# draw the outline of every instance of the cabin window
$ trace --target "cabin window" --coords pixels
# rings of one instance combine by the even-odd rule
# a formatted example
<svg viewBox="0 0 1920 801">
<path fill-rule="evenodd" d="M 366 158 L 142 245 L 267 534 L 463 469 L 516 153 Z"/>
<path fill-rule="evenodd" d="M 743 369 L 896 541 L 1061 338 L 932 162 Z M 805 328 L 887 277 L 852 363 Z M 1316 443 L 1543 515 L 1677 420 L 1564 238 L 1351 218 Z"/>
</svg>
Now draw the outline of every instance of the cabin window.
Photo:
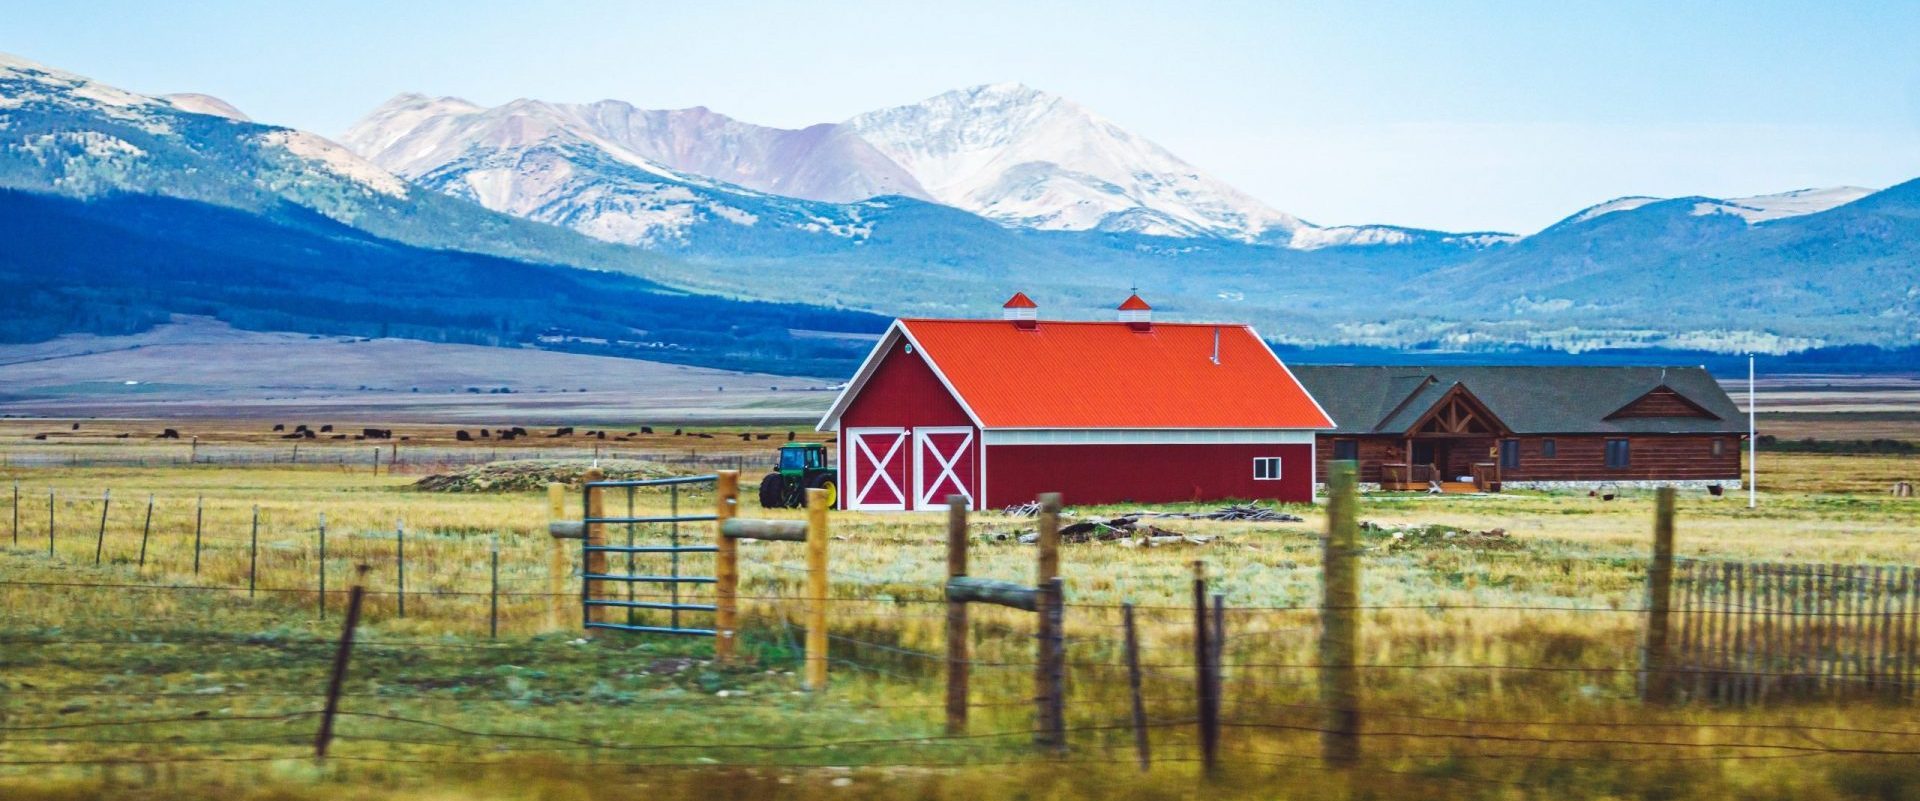
<svg viewBox="0 0 1920 801">
<path fill-rule="evenodd" d="M 1722 456 L 1725 451 L 1725 445 L 1724 440 L 1718 439 L 1714 439 L 1711 443 L 1711 452 L 1713 456 L 1718 457 Z"/>
<path fill-rule="evenodd" d="M 1336 440 L 1333 444 L 1333 459 L 1340 461 L 1358 461 L 1358 442 L 1354 440 Z"/>
<path fill-rule="evenodd" d="M 1282 478 L 1281 457 L 1257 457 L 1253 461 L 1254 480 L 1278 480 Z"/>
<path fill-rule="evenodd" d="M 1608 439 L 1605 446 L 1605 466 L 1610 469 L 1624 469 L 1630 467 L 1630 456 L 1629 441 L 1625 439 Z"/>
<path fill-rule="evenodd" d="M 1557 445 L 1556 440 L 1550 438 L 1542 440 L 1541 445 L 1541 457 L 1551 459 L 1557 457 Z"/>
<path fill-rule="evenodd" d="M 1506 439 L 1501 441 L 1499 451 L 1500 466 L 1504 469 L 1515 469 L 1520 467 L 1520 441 L 1516 439 Z"/>
</svg>

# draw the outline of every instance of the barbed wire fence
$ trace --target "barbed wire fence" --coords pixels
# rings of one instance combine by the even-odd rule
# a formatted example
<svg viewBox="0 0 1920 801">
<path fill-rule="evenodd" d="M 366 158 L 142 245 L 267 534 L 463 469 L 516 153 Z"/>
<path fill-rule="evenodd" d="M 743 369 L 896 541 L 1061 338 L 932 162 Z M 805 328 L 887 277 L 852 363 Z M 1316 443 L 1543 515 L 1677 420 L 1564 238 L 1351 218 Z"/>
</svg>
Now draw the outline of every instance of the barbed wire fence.
<svg viewBox="0 0 1920 801">
<path fill-rule="evenodd" d="M 1041 759 L 1073 764 L 1332 769 L 1358 762 L 1391 774 L 1398 768 L 1423 780 L 1511 783 L 1469 772 L 1427 773 L 1422 763 L 1715 762 L 1826 757 L 1910 757 L 1920 753 L 1920 727 L 1815 723 L 1775 717 L 1743 721 L 1743 711 L 1806 700 L 1786 693 L 1747 697 L 1687 690 L 1731 677 L 1755 686 L 1853 688 L 1896 702 L 1911 700 L 1915 610 L 1896 600 L 1883 602 L 1851 566 L 1808 567 L 1793 575 L 1832 579 L 1829 597 L 1711 585 L 1726 569 L 1681 567 L 1681 608 L 1703 610 L 1695 621 L 1681 613 L 1671 660 L 1649 662 L 1649 647 L 1528 662 L 1456 661 L 1457 650 L 1387 654 L 1325 641 L 1365 642 L 1367 628 L 1397 615 L 1463 623 L 1490 613 L 1616 621 L 1614 627 L 1643 625 L 1661 603 L 1616 608 L 1567 604 L 1372 604 L 1336 596 L 1298 605 L 1229 607 L 1199 586 L 1195 606 L 1065 602 L 1065 747 Z M 222 595 L 221 602 L 339 616 L 358 594 L 370 620 L 402 621 L 407 600 L 416 619 L 486 621 L 453 638 L 395 637 L 406 629 L 355 641 L 356 659 L 447 663 L 462 671 L 588 652 L 606 664 L 637 657 L 632 651 L 553 638 L 496 640 L 502 603 L 527 632 L 556 597 L 543 573 L 473 590 L 471 570 L 441 584 L 348 587 L 351 566 L 406 554 L 406 528 L 334 540 L 334 552 L 276 549 L 266 561 L 257 533 L 198 531 L 195 540 L 224 549 L 226 569 L 183 578 L 176 558 L 171 581 L 143 573 L 131 526 L 107 532 L 113 503 L 130 503 L 142 519 L 151 498 L 53 492 L 49 551 L 10 542 L 5 558 L 55 575 L 49 578 L 0 577 L 10 622 L 23 623 L 36 599 L 69 594 L 101 595 L 136 608 L 124 617 L 85 616 L 86 633 L 59 626 L 0 632 L 0 667 L 69 667 L 73 676 L 144 651 L 251 652 L 274 660 L 299 679 L 259 689 L 153 689 L 121 681 L 52 685 L 7 679 L 0 731 L 0 768 L 311 760 L 325 698 L 315 686 L 340 642 L 325 636 L 234 636 L 152 616 L 141 598 Z M 751 728 L 697 741 L 654 742 L 548 731 L 555 724 L 522 699 L 449 690 L 397 696 L 375 682 L 351 682 L 337 695 L 334 761 L 371 763 L 488 764 L 529 755 L 566 758 L 588 769 L 786 765 L 949 768 L 1033 762 L 1021 747 L 1043 728 L 1022 723 L 1032 707 L 1037 632 L 1029 616 L 983 612 L 970 622 L 974 650 L 965 661 L 984 693 L 966 707 L 981 710 L 993 727 L 957 735 L 942 728 L 937 687 L 951 659 L 935 645 L 947 602 L 937 588 L 900 598 L 894 578 L 831 570 L 831 663 L 859 677 L 858 693 L 826 693 L 816 707 L 794 712 L 760 694 L 677 701 L 703 715 L 882 712 L 920 735 L 752 738 Z M 1424 713 L 1410 706 L 1371 706 L 1368 695 L 1416 698 L 1436 690 L 1514 697 L 1602 699 L 1562 718 Z M 755 668 L 793 664 L 795 624 L 808 600 L 789 582 L 767 580 L 740 594 L 748 639 L 788 653 L 784 663 L 760 650 Z M 1802 644 L 1781 660 L 1750 656 L 1768 641 L 1739 635 L 1796 620 L 1806 636 L 1774 639 Z M 143 702 L 231 704 L 247 698 L 246 712 L 198 708 L 176 714 L 138 714 Z M 547 701 L 569 710 L 605 704 L 590 681 Z M 748 552 L 742 561 L 772 573 L 805 569 L 778 557 Z M 91 697 L 119 701 L 99 719 L 59 701 Z M 1365 560 L 1335 533 L 1324 558 Z M 335 584 L 285 580 L 331 564 Z M 445 715 L 390 711 L 408 705 L 449 707 Z M 842 700 L 848 694 L 904 697 L 900 703 Z M 250 567 L 245 583 L 233 579 L 241 553 Z M 1652 676 L 1675 689 L 1649 695 Z M 1861 660 L 1863 642 L 1880 656 Z M 474 709 L 494 724 L 476 726 Z"/>
</svg>

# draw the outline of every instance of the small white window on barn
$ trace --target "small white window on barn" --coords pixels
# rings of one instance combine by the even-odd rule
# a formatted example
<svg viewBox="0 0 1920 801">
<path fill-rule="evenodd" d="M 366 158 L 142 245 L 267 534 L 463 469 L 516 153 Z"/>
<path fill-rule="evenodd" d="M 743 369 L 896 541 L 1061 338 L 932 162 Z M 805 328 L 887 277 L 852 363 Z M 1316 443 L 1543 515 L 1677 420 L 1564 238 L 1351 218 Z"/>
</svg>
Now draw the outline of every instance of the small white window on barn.
<svg viewBox="0 0 1920 801">
<path fill-rule="evenodd" d="M 1282 478 L 1281 457 L 1258 457 L 1253 460 L 1253 471 L 1255 480 L 1278 480 Z"/>
</svg>

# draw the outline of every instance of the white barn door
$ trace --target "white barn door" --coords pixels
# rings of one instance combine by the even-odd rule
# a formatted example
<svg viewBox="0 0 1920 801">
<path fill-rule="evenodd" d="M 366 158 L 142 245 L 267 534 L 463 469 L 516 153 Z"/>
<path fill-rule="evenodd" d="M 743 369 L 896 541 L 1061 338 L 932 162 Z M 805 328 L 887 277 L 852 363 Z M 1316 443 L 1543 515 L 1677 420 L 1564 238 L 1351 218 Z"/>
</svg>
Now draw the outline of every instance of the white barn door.
<svg viewBox="0 0 1920 801">
<path fill-rule="evenodd" d="M 921 509 L 936 509 L 944 507 L 948 496 L 957 494 L 968 498 L 969 508 L 976 505 L 974 466 L 971 452 L 974 441 L 974 430 L 970 427 L 920 427 L 914 429 L 914 507 Z"/>
<path fill-rule="evenodd" d="M 851 428 L 845 431 L 847 460 L 844 490 L 847 494 L 847 508 L 853 510 L 902 510 L 907 508 L 908 495 L 904 485 L 907 472 L 908 451 L 906 428 Z"/>
</svg>

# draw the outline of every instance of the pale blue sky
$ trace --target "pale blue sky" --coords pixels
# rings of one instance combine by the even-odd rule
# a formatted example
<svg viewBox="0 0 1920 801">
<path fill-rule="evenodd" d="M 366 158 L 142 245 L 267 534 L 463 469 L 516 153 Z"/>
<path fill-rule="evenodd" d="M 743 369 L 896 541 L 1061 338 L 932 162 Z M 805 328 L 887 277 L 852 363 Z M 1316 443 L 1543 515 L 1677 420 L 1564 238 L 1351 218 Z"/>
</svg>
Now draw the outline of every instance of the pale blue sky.
<svg viewBox="0 0 1920 801">
<path fill-rule="evenodd" d="M 1920 175 L 1920 2 L 1817 3 L 1049 3 L 621 3 L 611 2 L 163 3 L 157 2 L 0 2 L 0 49 L 141 92 L 200 91 L 224 98 L 260 120 L 336 135 L 367 110 L 398 92 L 415 91 L 493 104 L 524 96 L 563 101 L 619 98 L 647 107 L 704 106 L 754 122 L 788 127 L 833 120 L 968 85 L 1013 80 L 1071 97 L 1278 208 L 1324 224 L 1369 223 L 1531 232 L 1588 204 L 1627 194 L 1732 196 L 1845 184 L 1885 187 Z"/>
</svg>

